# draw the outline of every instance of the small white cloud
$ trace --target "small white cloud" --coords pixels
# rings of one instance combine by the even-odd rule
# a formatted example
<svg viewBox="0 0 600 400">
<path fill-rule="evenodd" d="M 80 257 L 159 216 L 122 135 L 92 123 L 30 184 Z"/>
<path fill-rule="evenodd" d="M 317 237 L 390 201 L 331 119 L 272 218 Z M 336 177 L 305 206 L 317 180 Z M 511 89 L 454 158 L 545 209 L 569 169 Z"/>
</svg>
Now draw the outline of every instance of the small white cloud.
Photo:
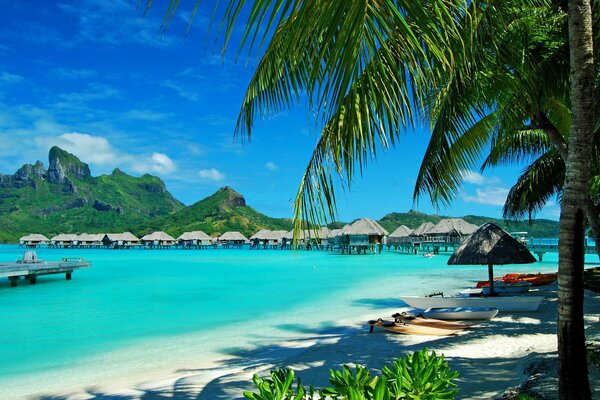
<svg viewBox="0 0 600 400">
<path fill-rule="evenodd" d="M 273 162 L 270 161 L 266 163 L 265 166 L 268 170 L 273 171 L 277 170 L 279 167 Z"/>
<path fill-rule="evenodd" d="M 496 177 L 486 177 L 478 173 L 473 171 L 468 170 L 463 172 L 462 176 L 464 181 L 471 184 L 480 186 L 482 185 L 499 183 L 500 180 Z"/>
<path fill-rule="evenodd" d="M 211 169 L 203 169 L 198 172 L 199 176 L 203 179 L 215 181 L 220 181 L 225 179 L 226 175 L 214 168 L 209 168 Z"/>
<path fill-rule="evenodd" d="M 152 171 L 163 174 L 170 174 L 176 170 L 175 164 L 170 157 L 165 154 L 156 152 L 152 154 L 151 159 L 152 163 L 151 168 Z"/>
<path fill-rule="evenodd" d="M 464 201 L 487 205 L 500 206 L 504 206 L 508 193 L 509 193 L 509 189 L 498 187 L 488 187 L 481 189 L 476 189 L 476 194 L 474 195 L 464 194 L 462 197 Z"/>
</svg>

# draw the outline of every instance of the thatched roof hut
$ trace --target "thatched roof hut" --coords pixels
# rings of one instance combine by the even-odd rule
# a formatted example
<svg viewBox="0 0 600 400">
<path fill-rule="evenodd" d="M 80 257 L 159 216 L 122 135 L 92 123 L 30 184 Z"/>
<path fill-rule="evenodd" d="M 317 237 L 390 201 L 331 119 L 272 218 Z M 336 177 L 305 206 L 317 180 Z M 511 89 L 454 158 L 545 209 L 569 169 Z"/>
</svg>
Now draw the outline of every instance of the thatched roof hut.
<svg viewBox="0 0 600 400">
<path fill-rule="evenodd" d="M 190 232 L 185 232 L 178 237 L 177 240 L 180 241 L 210 241 L 213 239 L 209 235 L 202 231 L 192 231 Z"/>
<path fill-rule="evenodd" d="M 412 232 L 412 230 L 406 226 L 405 225 L 401 225 L 388 236 L 388 244 L 406 242 Z"/>
<path fill-rule="evenodd" d="M 50 241 L 55 244 L 67 244 L 72 243 L 78 241 L 78 235 L 74 234 L 67 234 L 61 233 L 51 238 Z"/>
<path fill-rule="evenodd" d="M 158 231 L 144 236 L 140 239 L 144 242 L 157 242 L 162 245 L 169 245 L 174 243 L 175 242 L 175 238 L 174 238 L 168 234 L 162 231 Z"/>
<path fill-rule="evenodd" d="M 426 233 L 432 228 L 435 226 L 432 222 L 424 222 L 417 228 L 411 232 L 410 236 L 413 237 L 417 237 L 422 236 Z"/>
<path fill-rule="evenodd" d="M 265 229 L 261 229 L 263 230 L 260 230 L 250 237 L 250 240 L 266 240 L 273 241 L 280 240 L 282 236 L 281 237 L 281 233 L 278 232 Z M 288 231 L 283 231 L 286 232 Z"/>
<path fill-rule="evenodd" d="M 46 244 L 50 241 L 47 237 L 42 234 L 30 234 L 20 238 L 19 241 L 22 244 L 28 245 L 39 244 Z"/>
<path fill-rule="evenodd" d="M 452 218 L 450 219 L 444 219 L 440 221 L 433 227 L 426 232 L 427 235 L 449 235 L 453 233 L 456 233 L 461 236 L 465 236 L 469 235 L 477 230 L 478 226 L 467 222 L 462 219 L 458 218 Z"/>
<path fill-rule="evenodd" d="M 389 235 L 389 238 L 404 238 L 409 236 L 412 232 L 412 230 L 406 226 L 405 225 L 401 225 Z"/>
<path fill-rule="evenodd" d="M 356 221 L 350 225 L 346 225 L 341 232 L 342 235 L 355 236 L 386 236 L 390 234 L 380 225 L 375 221 L 368 218 L 363 218 Z"/>
<path fill-rule="evenodd" d="M 136 236 L 129 232 L 125 232 L 121 233 L 108 233 L 104 235 L 102 241 L 106 243 L 108 242 L 111 243 L 127 243 L 129 244 L 136 243 L 136 244 L 140 242 L 140 239 L 136 237 Z"/>
<path fill-rule="evenodd" d="M 493 293 L 493 265 L 516 264 L 526 264 L 535 262 L 535 258 L 525 246 L 508 233 L 493 223 L 486 223 L 480 227 L 458 246 L 448 261 L 448 265 L 488 265 L 488 269 L 490 284 L 490 293 Z"/>
<path fill-rule="evenodd" d="M 219 241 L 232 242 L 240 242 L 244 243 L 248 241 L 248 240 L 242 233 L 235 231 L 230 231 L 226 232 L 217 238 Z"/>
</svg>

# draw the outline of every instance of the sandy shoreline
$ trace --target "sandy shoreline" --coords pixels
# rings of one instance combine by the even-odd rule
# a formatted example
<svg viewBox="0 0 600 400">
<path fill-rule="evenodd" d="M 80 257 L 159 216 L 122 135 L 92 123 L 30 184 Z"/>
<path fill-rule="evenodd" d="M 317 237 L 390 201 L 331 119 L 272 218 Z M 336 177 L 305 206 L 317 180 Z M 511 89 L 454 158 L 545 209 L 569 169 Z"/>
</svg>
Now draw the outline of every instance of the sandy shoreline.
<svg viewBox="0 0 600 400">
<path fill-rule="evenodd" d="M 384 300 L 379 304 L 374 301 L 372 314 L 338 321 L 335 326 L 311 329 L 294 325 L 282 325 L 282 329 L 298 331 L 297 339 L 237 351 L 219 361 L 199 360 L 191 368 L 163 371 L 161 376 L 131 377 L 125 377 L 114 382 L 110 386 L 81 389 L 67 393 L 52 393 L 28 398 L 77 399 L 104 399 L 108 398 L 131 399 L 175 398 L 180 399 L 241 399 L 243 390 L 252 389 L 251 378 L 254 373 L 265 374 L 272 368 L 290 366 L 296 370 L 304 383 L 321 387 L 327 385 L 328 370 L 352 362 L 363 364 L 376 371 L 397 357 L 424 347 L 443 353 L 453 368 L 459 371 L 459 399 L 487 399 L 501 397 L 507 388 L 521 385 L 535 369 L 531 365 L 548 364 L 550 369 L 555 364 L 556 346 L 556 285 L 542 291 L 547 298 L 536 313 L 501 314 L 493 320 L 476 329 L 454 337 L 437 338 L 388 334 L 381 332 L 370 334 L 364 321 L 369 318 L 384 317 L 401 310 Z M 585 291 L 586 335 L 588 340 L 600 341 L 600 295 Z M 553 372 L 548 372 L 541 382 L 527 384 L 540 386 L 538 392 L 553 399 Z M 600 398 L 600 374 L 592 368 L 591 375 L 595 398 Z M 529 365 L 529 372 L 524 371 Z"/>
</svg>

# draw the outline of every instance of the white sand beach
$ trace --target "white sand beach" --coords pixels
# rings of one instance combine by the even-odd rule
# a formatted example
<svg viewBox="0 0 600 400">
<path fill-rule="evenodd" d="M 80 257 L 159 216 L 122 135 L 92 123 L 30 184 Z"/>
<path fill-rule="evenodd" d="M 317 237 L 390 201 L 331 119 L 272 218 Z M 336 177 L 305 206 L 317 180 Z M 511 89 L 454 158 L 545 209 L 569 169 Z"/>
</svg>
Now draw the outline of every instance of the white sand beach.
<svg viewBox="0 0 600 400">
<path fill-rule="evenodd" d="M 309 328 L 298 325 L 282 325 L 282 329 L 297 330 L 297 339 L 236 351 L 229 357 L 216 361 L 201 359 L 186 369 L 163 371 L 162 377 L 124 377 L 109 387 L 91 388 L 51 398 L 70 399 L 110 398 L 131 399 L 173 398 L 180 399 L 241 399 L 243 390 L 252 390 L 251 378 L 254 373 L 267 374 L 270 369 L 280 367 L 293 367 L 304 384 L 312 384 L 316 387 L 327 386 L 328 369 L 355 362 L 366 365 L 375 372 L 399 356 L 426 347 L 444 354 L 452 367 L 461 373 L 458 381 L 461 399 L 486 399 L 501 398 L 509 388 L 523 385 L 532 393 L 538 394 L 542 398 L 556 398 L 556 284 L 541 291 L 546 298 L 538 312 L 526 313 L 501 314 L 493 320 L 457 336 L 439 338 L 390 334 L 378 330 L 370 335 L 366 319 L 385 317 L 402 310 L 386 306 L 385 302 L 370 315 L 338 320 L 335 326 Z M 585 291 L 586 335 L 588 341 L 600 341 L 600 294 Z M 600 371 L 590 364 L 590 377 L 594 398 L 600 398 Z"/>
</svg>

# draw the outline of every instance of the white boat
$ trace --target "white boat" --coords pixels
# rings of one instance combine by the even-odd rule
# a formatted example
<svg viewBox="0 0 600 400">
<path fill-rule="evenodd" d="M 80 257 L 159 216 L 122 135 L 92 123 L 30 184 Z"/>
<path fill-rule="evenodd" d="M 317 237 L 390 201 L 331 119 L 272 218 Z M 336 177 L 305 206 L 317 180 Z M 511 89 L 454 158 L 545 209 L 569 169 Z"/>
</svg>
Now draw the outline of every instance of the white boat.
<svg viewBox="0 0 600 400">
<path fill-rule="evenodd" d="M 498 313 L 498 309 L 492 307 L 482 308 L 432 308 L 426 309 L 422 314 L 428 318 L 431 318 L 445 320 L 486 320 L 495 317 Z"/>
<path fill-rule="evenodd" d="M 491 307 L 496 308 L 501 312 L 525 312 L 536 311 L 544 297 L 538 296 L 504 296 L 482 297 L 471 297 L 467 296 L 461 297 L 431 297 L 405 296 L 400 298 L 410 306 L 417 309 L 440 308 L 453 308 L 457 307 L 464 308 L 472 308 Z"/>
<path fill-rule="evenodd" d="M 506 283 L 502 281 L 494 281 L 493 283 L 495 292 L 500 294 L 507 293 L 525 293 L 529 291 L 532 286 L 530 282 L 524 281 L 519 281 L 512 283 Z M 481 288 L 484 295 L 489 295 L 490 291 L 489 285 Z"/>
</svg>

